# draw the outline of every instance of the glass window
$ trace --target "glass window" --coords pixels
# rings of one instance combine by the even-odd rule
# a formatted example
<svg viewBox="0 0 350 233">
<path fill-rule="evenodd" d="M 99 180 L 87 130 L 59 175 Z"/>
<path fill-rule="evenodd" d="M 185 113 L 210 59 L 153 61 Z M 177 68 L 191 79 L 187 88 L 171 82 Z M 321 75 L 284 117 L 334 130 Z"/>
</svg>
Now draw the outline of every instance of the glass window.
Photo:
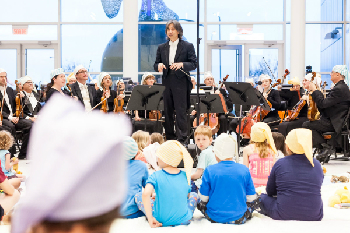
<svg viewBox="0 0 350 233">
<path fill-rule="evenodd" d="M 350 1 L 348 0 L 346 0 L 346 21 L 350 21 Z"/>
<path fill-rule="evenodd" d="M 215 0 L 207 0 L 207 22 L 220 22 L 218 21 L 226 22 L 276 22 L 283 21 L 283 0 L 271 0 L 267 1 L 255 0 L 248 0 L 244 1 L 238 0 L 223 0 L 219 1 Z"/>
<path fill-rule="evenodd" d="M 343 19 L 343 0 L 306 0 L 306 21 L 342 21 Z"/>
<path fill-rule="evenodd" d="M 345 39 L 346 37 L 345 48 L 345 54 L 346 64 L 349 69 L 350 66 L 350 55 L 349 57 L 350 51 L 350 36 L 349 31 L 350 29 L 349 24 L 346 24 L 346 35 Z M 350 86 L 350 82 L 348 85 Z"/>
<path fill-rule="evenodd" d="M 141 34 L 139 37 L 139 72 L 155 72 L 153 65 L 155 61 L 157 49 L 159 45 L 166 42 L 165 28 L 165 24 L 139 24 L 139 33 Z M 193 44 L 196 51 L 197 51 L 197 26 L 194 24 L 182 24 L 184 39 L 185 40 Z M 204 43 L 200 43 L 200 54 L 199 63 L 200 67 L 204 67 Z M 203 38 L 203 31 L 200 27 L 200 37 Z"/>
<path fill-rule="evenodd" d="M 325 89 L 330 89 L 332 85 L 331 77 L 330 74 L 323 74 L 321 75 L 322 85 L 325 81 L 326 82 L 326 86 Z"/>
<path fill-rule="evenodd" d="M 1 11 L 0 18 L 0 22 L 58 22 L 58 0 L 29 0 L 31 1 L 25 0 L 19 0 L 13 1 L 8 0 L 6 1 L 0 1 L 0 7 Z"/>
<path fill-rule="evenodd" d="M 197 1 L 179 0 L 176 1 L 172 0 L 138 0 L 139 7 L 139 21 L 167 21 L 173 19 L 180 21 L 197 21 Z M 200 21 L 204 21 L 204 1 L 200 0 Z"/>
<path fill-rule="evenodd" d="M 62 25 L 62 67 L 67 72 L 73 71 L 76 66 L 82 64 L 91 72 L 98 72 L 102 71 L 111 72 L 121 72 L 123 69 L 123 36 L 122 25 Z"/>
<path fill-rule="evenodd" d="M 274 82 L 277 81 L 273 78 L 279 77 L 278 74 L 278 49 L 272 48 L 261 48 L 263 49 L 257 48 L 259 49 L 249 49 L 249 76 L 252 77 L 258 77 L 262 74 L 266 74 L 270 76 Z M 265 64 L 265 60 L 268 65 L 270 66 L 269 67 Z M 271 72 L 272 70 L 273 74 L 272 76 Z"/>
<path fill-rule="evenodd" d="M 122 0 L 83 0 L 85 1 L 77 0 L 61 0 L 61 14 L 63 22 L 110 22 L 108 21 L 115 22 L 123 22 L 123 5 Z"/>
<path fill-rule="evenodd" d="M 313 67 L 313 71 L 318 72 L 330 72 L 335 64 L 336 65 L 343 64 L 343 24 L 306 24 L 305 47 L 305 59 L 306 65 L 310 65 Z"/>
<path fill-rule="evenodd" d="M 306 0 L 306 21 L 342 21 L 343 19 L 343 0 Z M 291 0 L 287 0 L 286 3 L 286 21 L 290 21 L 291 19 Z"/>
<path fill-rule="evenodd" d="M 238 32 L 237 25 L 208 25 L 207 30 L 208 34 L 207 35 L 207 40 L 283 40 L 283 24 L 271 24 L 267 25 L 263 24 L 254 24 L 252 32 L 247 34 L 242 34 Z"/>
<path fill-rule="evenodd" d="M 286 24 L 286 33 L 285 46 L 285 50 L 286 62 L 285 67 L 288 69 L 290 69 L 290 54 L 291 38 L 291 32 L 290 34 L 291 29 L 290 24 Z"/>
<path fill-rule="evenodd" d="M 15 81 L 17 78 L 17 49 L 0 49 L 0 68 L 6 69 L 8 82 L 12 87 L 15 87 Z"/>
<path fill-rule="evenodd" d="M 25 52 L 25 75 L 27 75 L 31 77 L 34 83 L 38 84 L 41 82 L 50 82 L 50 73 L 54 68 L 54 49 L 26 49 Z"/>
<path fill-rule="evenodd" d="M 0 41 L 11 40 L 57 40 L 57 25 L 29 25 L 28 28 L 28 34 L 26 35 L 13 35 L 12 32 L 12 25 L 0 25 Z"/>
</svg>

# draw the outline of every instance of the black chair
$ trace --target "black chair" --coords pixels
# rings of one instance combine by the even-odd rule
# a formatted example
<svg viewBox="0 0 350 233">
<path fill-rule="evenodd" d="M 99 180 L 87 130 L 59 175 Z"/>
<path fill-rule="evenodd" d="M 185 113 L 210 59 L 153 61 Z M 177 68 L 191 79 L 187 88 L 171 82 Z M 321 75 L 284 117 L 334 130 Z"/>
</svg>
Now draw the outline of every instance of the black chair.
<svg viewBox="0 0 350 233">
<path fill-rule="evenodd" d="M 280 108 L 279 106 L 278 111 L 280 111 L 284 112 L 284 116 L 286 116 L 288 107 L 288 102 L 286 101 L 281 101 Z M 278 132 L 278 126 L 280 122 L 279 121 L 277 125 L 277 122 L 276 124 L 272 124 L 270 125 L 269 123 L 272 132 Z M 283 120 L 282 118 L 281 120 Z"/>
<path fill-rule="evenodd" d="M 323 133 L 324 140 L 325 138 L 327 142 L 327 143 L 334 152 L 334 153 L 335 158 L 330 159 L 333 160 L 349 161 L 350 159 L 349 143 L 350 141 L 350 132 L 349 128 L 350 122 L 350 107 L 348 113 L 346 116 L 344 120 L 344 122 L 343 129 L 341 133 L 342 141 L 342 151 L 344 155 L 344 156 L 339 157 L 337 156 L 336 147 L 335 136 L 335 132 L 329 132 Z"/>
<path fill-rule="evenodd" d="M 23 131 L 19 130 L 20 131 L 16 131 L 15 140 L 16 145 L 18 149 L 18 153 L 21 149 L 23 135 Z"/>
</svg>

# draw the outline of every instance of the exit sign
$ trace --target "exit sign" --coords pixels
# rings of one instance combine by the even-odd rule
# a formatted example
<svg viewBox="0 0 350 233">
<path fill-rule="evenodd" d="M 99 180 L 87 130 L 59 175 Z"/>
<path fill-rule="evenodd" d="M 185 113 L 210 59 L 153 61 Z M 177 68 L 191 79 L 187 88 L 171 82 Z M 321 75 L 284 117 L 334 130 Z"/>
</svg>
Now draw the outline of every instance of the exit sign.
<svg viewBox="0 0 350 233">
<path fill-rule="evenodd" d="M 28 33 L 28 26 L 12 26 L 12 34 L 15 35 L 27 35 Z"/>
</svg>

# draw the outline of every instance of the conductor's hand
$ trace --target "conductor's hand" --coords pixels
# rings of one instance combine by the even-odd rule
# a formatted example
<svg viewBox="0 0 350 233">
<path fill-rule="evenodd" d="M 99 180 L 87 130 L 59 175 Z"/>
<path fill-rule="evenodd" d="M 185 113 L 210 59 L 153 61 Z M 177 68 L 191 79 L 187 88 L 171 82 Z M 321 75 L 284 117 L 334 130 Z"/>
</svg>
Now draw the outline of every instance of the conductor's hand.
<svg viewBox="0 0 350 233">
<path fill-rule="evenodd" d="M 158 70 L 159 72 L 163 72 L 163 69 L 166 69 L 165 65 L 163 63 L 159 63 L 158 66 Z"/>
<path fill-rule="evenodd" d="M 170 69 L 175 70 L 179 70 L 177 69 L 183 68 L 183 63 L 181 62 L 179 63 L 173 63 L 170 67 Z"/>
</svg>

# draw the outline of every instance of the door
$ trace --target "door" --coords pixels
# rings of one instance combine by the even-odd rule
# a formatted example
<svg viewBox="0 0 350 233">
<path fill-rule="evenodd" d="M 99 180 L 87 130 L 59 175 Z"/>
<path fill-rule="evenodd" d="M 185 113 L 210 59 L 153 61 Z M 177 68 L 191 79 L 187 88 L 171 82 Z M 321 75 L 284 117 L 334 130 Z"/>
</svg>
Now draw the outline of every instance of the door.
<svg viewBox="0 0 350 233">
<path fill-rule="evenodd" d="M 283 50 L 283 44 L 268 45 L 262 44 L 247 44 L 244 51 L 245 55 L 245 74 L 249 74 L 249 77 L 254 77 L 254 81 L 258 81 L 258 77 L 262 74 L 267 74 L 272 78 L 273 82 L 277 81 L 278 77 L 282 76 L 284 74 L 283 69 L 284 65 Z"/>
<path fill-rule="evenodd" d="M 241 81 L 242 73 L 242 62 L 243 60 L 242 55 L 243 45 L 210 45 L 208 48 L 208 67 L 211 71 L 215 79 L 215 82 L 218 83 L 227 75 L 229 75 L 227 82 L 232 82 Z"/>
<path fill-rule="evenodd" d="M 51 70 L 59 67 L 59 63 L 56 58 L 57 58 L 58 50 L 57 44 L 42 45 L 37 43 L 30 42 L 16 43 L 5 42 L 0 45 L 0 67 L 7 71 L 8 80 L 8 84 L 13 88 L 15 88 L 15 80 L 26 75 L 30 76 L 35 84 L 44 83 L 50 82 L 50 72 Z"/>
</svg>

